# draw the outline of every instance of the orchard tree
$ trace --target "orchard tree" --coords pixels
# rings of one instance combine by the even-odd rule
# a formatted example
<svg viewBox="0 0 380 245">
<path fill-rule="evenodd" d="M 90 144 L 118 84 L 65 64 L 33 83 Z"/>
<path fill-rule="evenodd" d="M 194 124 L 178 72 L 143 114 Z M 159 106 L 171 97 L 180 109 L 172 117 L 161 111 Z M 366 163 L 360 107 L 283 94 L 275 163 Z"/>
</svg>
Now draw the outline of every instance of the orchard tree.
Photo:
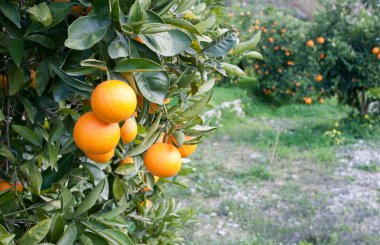
<svg viewBox="0 0 380 245">
<path fill-rule="evenodd" d="M 75 1 L 65 0 L 45 1 L 41 0 L 13 1 L 2 0 L 0 4 L 0 55 L 1 119 L 0 212 L 0 243 L 5 244 L 35 244 L 42 243 L 65 244 L 177 244 L 183 240 L 177 235 L 179 228 L 192 218 L 192 209 L 179 207 L 174 200 L 165 194 L 164 187 L 168 184 L 184 185 L 175 177 L 194 171 L 189 164 L 182 164 L 182 158 L 192 155 L 204 134 L 215 128 L 204 126 L 200 115 L 210 100 L 214 83 L 211 74 L 214 70 L 226 76 L 225 68 L 233 65 L 220 62 L 236 45 L 238 38 L 236 30 L 220 30 L 211 16 L 214 10 L 220 11 L 220 1 L 207 1 L 208 5 L 198 1 L 176 0 L 113 0 Z M 240 46 L 239 53 L 251 50 L 252 45 Z"/>
</svg>

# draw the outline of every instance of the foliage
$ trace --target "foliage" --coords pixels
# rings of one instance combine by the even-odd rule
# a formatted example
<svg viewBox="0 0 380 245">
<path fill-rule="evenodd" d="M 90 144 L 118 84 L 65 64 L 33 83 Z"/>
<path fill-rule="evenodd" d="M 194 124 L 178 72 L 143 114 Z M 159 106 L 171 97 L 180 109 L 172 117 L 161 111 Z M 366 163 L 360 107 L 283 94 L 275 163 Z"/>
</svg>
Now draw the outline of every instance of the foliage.
<svg viewBox="0 0 380 245">
<path fill-rule="evenodd" d="M 160 180 L 156 185 L 153 176 L 144 169 L 143 154 L 163 133 L 175 135 L 178 143 L 185 133 L 194 136 L 191 143 L 196 145 L 211 128 L 202 126 L 203 122 L 199 116 L 209 101 L 214 83 L 210 76 L 213 69 L 226 75 L 220 61 L 236 44 L 238 37 L 235 30 L 220 31 L 214 22 L 213 11 L 219 11 L 220 1 L 208 1 L 209 7 L 204 3 L 195 4 L 195 1 L 172 0 L 166 1 L 150 0 L 124 1 L 113 0 L 85 1 L 57 1 L 0 1 L 0 21 L 2 30 L 0 34 L 1 124 L 1 152 L 2 160 L 0 178 L 13 184 L 20 181 L 24 187 L 22 192 L 15 192 L 13 188 L 0 192 L 0 241 L 5 244 L 35 244 L 40 243 L 73 244 L 131 244 L 138 243 L 161 244 L 176 244 L 182 241 L 176 231 L 192 218 L 192 210 L 179 207 L 174 200 L 165 195 L 164 183 L 184 186 L 177 178 Z M 128 83 L 142 100 L 141 106 L 137 108 L 138 136 L 131 144 L 125 145 L 120 141 L 115 152 L 115 156 L 109 164 L 97 164 L 84 156 L 73 141 L 73 126 L 79 116 L 90 110 L 89 99 L 92 91 L 101 81 L 117 79 Z M 134 165 L 116 165 L 126 156 L 134 156 Z M 188 166 L 183 166 L 180 175 L 186 175 L 194 170 Z M 164 104 L 164 99 L 171 99 L 169 104 Z"/>
</svg>

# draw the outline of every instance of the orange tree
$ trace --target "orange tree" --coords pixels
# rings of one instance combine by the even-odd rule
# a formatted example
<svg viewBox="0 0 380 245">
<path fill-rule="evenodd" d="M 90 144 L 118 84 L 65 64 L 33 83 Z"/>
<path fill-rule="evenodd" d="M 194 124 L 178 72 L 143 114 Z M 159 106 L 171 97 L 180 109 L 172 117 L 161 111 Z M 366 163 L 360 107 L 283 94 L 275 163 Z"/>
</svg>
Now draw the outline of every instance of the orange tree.
<svg viewBox="0 0 380 245">
<path fill-rule="evenodd" d="M 323 79 L 321 83 L 327 93 L 331 95 L 337 95 L 339 101 L 356 109 L 362 116 L 367 114 L 369 105 L 373 101 L 379 99 L 378 92 L 380 77 L 380 55 L 378 55 L 377 48 L 380 47 L 380 32 L 379 25 L 380 17 L 379 12 L 379 7 L 375 5 L 369 5 L 360 11 L 353 7 L 359 1 L 351 0 L 342 0 L 337 2 L 334 8 L 329 7 L 329 3 L 326 3 L 325 10 L 319 13 L 316 17 L 314 25 L 309 32 L 309 36 L 316 41 L 318 37 L 324 37 L 324 44 L 316 46 L 314 58 L 323 57 L 317 60 L 319 72 Z"/>
<path fill-rule="evenodd" d="M 209 77 L 212 70 L 225 74 L 221 60 L 236 44 L 238 38 L 235 30 L 218 31 L 213 18 L 203 18 L 205 10 L 209 17 L 220 3 L 211 1 L 194 5 L 196 1 L 174 0 L 161 1 L 155 0 L 120 1 L 116 0 L 72 1 L 6 1 L 0 1 L 0 67 L 1 107 L 0 224 L 0 242 L 4 244 L 35 244 L 39 243 L 74 244 L 130 244 L 139 243 L 174 244 L 182 241 L 176 231 L 193 216 L 190 209 L 179 209 L 174 200 L 164 194 L 164 184 L 182 184 L 175 178 L 175 174 L 185 174 L 193 171 L 190 166 L 182 165 L 182 158 L 192 154 L 203 135 L 214 128 L 204 126 L 199 115 L 210 100 L 214 83 Z"/>
</svg>

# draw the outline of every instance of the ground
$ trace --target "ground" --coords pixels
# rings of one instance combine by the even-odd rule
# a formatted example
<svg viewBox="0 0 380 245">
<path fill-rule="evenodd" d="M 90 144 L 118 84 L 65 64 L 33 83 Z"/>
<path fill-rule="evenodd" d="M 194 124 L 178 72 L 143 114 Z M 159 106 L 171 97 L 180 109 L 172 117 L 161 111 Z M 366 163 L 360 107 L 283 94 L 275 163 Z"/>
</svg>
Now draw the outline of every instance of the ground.
<svg viewBox="0 0 380 245">
<path fill-rule="evenodd" d="M 217 124 L 221 127 L 208 137 L 199 148 L 189 164 L 197 170 L 188 176 L 178 178 L 191 188 L 170 187 L 170 193 L 184 205 L 196 209 L 196 220 L 187 226 L 183 234 L 188 244 L 376 244 L 380 244 L 380 127 L 369 119 L 365 126 L 346 120 L 349 109 L 338 106 L 334 99 L 328 100 L 326 104 L 308 106 L 304 105 L 285 105 L 277 109 L 250 99 L 249 95 L 244 90 L 218 88 L 212 102 L 217 107 L 205 114 L 205 119 L 213 124 Z"/>
</svg>

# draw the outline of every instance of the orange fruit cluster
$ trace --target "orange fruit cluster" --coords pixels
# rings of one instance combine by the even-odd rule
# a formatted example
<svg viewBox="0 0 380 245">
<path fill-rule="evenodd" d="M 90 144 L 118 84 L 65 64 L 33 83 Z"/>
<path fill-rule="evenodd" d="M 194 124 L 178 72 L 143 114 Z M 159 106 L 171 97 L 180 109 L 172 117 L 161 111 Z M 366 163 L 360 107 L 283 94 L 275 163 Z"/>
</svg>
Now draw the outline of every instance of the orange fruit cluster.
<svg viewBox="0 0 380 245">
<path fill-rule="evenodd" d="M 18 181 L 14 184 L 12 184 L 2 179 L 0 179 L 0 192 L 1 192 L 11 189 L 15 188 L 17 192 L 22 192 L 23 190 L 23 186 L 21 182 L 19 181 Z"/>
<path fill-rule="evenodd" d="M 376 57 L 377 55 L 377 59 L 380 60 L 380 48 L 378 47 L 374 47 L 372 50 L 372 55 L 373 53 Z"/>
<path fill-rule="evenodd" d="M 137 136 L 137 125 L 135 119 L 131 117 L 136 108 L 137 102 L 136 95 L 133 89 L 125 82 L 118 80 L 108 80 L 98 85 L 94 90 L 91 96 L 91 106 L 93 111 L 86 113 L 79 118 L 75 124 L 73 133 L 75 142 L 80 149 L 84 152 L 89 159 L 101 163 L 107 162 L 113 157 L 115 149 L 121 137 L 125 143 L 130 143 Z M 121 130 L 118 123 L 125 120 Z"/>
<path fill-rule="evenodd" d="M 138 131 L 137 123 L 132 116 L 135 112 L 136 108 L 142 106 L 142 97 L 136 95 L 134 91 L 127 83 L 117 80 L 109 80 L 101 83 L 92 91 L 90 102 L 92 111 L 86 113 L 79 118 L 75 124 L 73 132 L 74 140 L 76 144 L 85 154 L 90 159 L 99 163 L 105 163 L 110 161 L 114 155 L 115 149 L 121 138 L 124 144 L 128 144 L 132 142 L 137 135 Z M 191 155 L 196 149 L 197 145 L 193 144 L 184 144 L 178 147 L 174 136 L 169 136 L 170 142 L 168 143 L 158 142 L 152 145 L 147 151 L 144 156 L 144 161 L 146 169 L 155 176 L 156 183 L 159 177 L 165 178 L 175 176 L 179 171 L 182 164 L 182 158 Z M 127 157 L 120 161 L 118 165 L 127 164 L 134 164 L 133 158 Z M 152 113 L 158 109 L 158 105 L 151 103 Z M 190 141 L 194 137 L 186 136 L 184 141 Z M 165 99 L 164 104 L 169 103 L 170 99 Z M 119 123 L 125 121 L 120 129 Z"/>
</svg>

